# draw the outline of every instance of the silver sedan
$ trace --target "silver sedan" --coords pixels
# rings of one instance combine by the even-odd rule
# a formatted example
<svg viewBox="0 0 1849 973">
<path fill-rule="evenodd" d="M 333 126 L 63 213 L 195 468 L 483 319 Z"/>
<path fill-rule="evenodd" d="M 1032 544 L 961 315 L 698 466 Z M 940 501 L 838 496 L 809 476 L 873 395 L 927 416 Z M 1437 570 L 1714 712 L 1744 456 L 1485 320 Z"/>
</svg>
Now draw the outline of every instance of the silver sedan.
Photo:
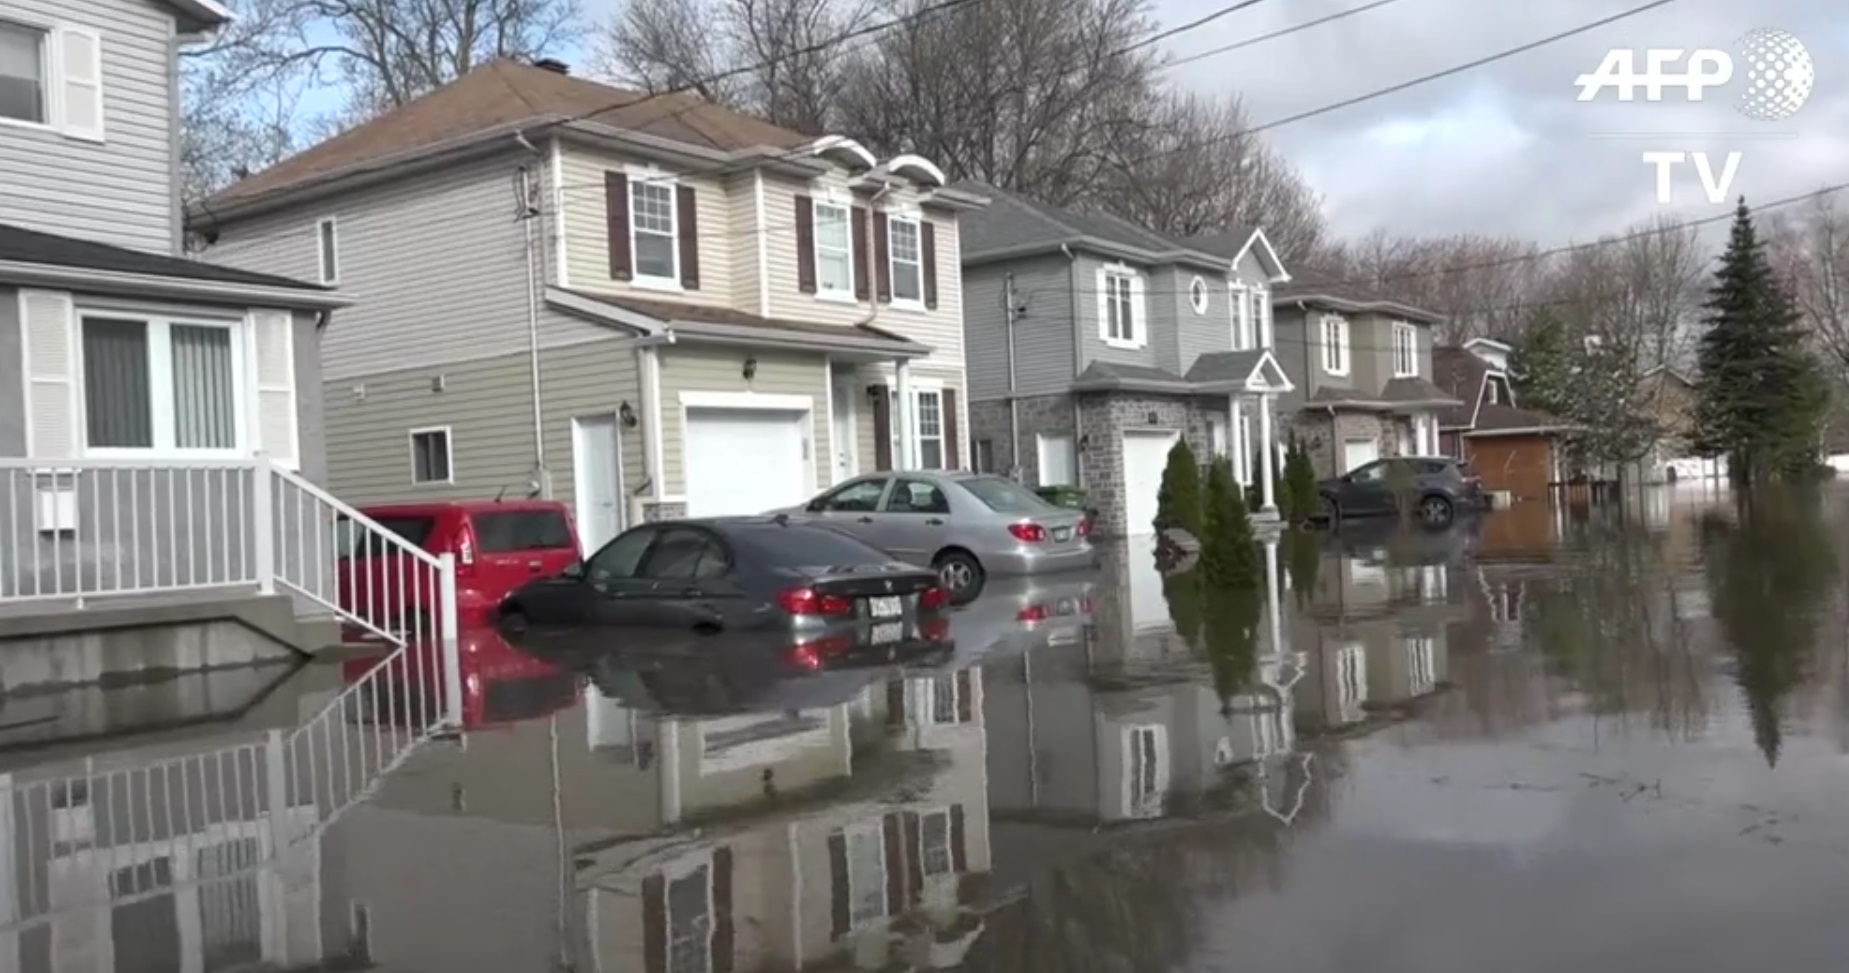
<svg viewBox="0 0 1849 973">
<path fill-rule="evenodd" d="M 775 512 L 832 525 L 902 560 L 935 568 L 955 604 L 967 603 L 979 594 L 987 578 L 1031 575 L 1092 567 L 1098 562 L 1089 541 L 1090 525 L 1083 512 L 1051 505 L 1011 480 L 992 475 L 936 471 L 880 472 L 845 481 L 800 507 Z"/>
</svg>

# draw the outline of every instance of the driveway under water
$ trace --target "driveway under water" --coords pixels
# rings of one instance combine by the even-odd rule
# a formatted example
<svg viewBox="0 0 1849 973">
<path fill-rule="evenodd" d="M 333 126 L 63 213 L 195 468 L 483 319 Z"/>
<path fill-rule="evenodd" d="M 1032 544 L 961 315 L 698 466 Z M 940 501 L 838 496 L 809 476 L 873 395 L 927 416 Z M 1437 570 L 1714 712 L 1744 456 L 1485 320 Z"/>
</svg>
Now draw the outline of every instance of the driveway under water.
<svg viewBox="0 0 1849 973">
<path fill-rule="evenodd" d="M 1442 534 L 1401 535 L 1381 526 L 1286 540 L 1275 553 L 1275 596 L 1248 637 L 1213 624 L 1213 602 L 1189 604 L 1138 543 L 1111 549 L 1101 576 L 997 586 L 956 619 L 957 662 L 935 670 L 834 672 L 775 686 L 688 685 L 655 672 L 562 672 L 483 648 L 472 662 L 468 732 L 429 743 L 337 804 L 313 786 L 290 791 L 294 844 L 234 792 L 265 787 L 262 760 L 235 760 L 209 827 L 163 805 L 196 799 L 159 766 L 203 760 L 263 738 L 243 729 L 24 769 L 12 775 L 12 898 L 1 897 L 0 969 L 80 971 L 371 968 L 394 971 L 690 973 L 945 969 L 1018 973 L 1277 971 L 1281 973 L 1829 969 L 1849 953 L 1849 633 L 1845 490 L 1764 500 L 1749 510 L 1699 488 L 1653 493 L 1626 511 L 1521 507 Z"/>
</svg>

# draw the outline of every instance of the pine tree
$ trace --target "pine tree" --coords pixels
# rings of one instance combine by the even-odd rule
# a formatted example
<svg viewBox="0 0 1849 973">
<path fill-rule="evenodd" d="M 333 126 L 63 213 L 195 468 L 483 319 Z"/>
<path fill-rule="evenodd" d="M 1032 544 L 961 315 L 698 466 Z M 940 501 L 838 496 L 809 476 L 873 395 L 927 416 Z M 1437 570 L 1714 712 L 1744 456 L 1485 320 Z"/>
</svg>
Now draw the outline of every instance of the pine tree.
<svg viewBox="0 0 1849 973">
<path fill-rule="evenodd" d="M 1294 522 L 1306 521 L 1315 516 L 1319 505 L 1317 482 L 1313 461 L 1307 447 L 1293 440 L 1287 454 L 1282 492 L 1287 499 L 1288 518 Z"/>
<path fill-rule="evenodd" d="M 1535 312 L 1528 320 L 1521 340 L 1509 358 L 1508 377 L 1524 408 L 1562 417 L 1573 415 L 1572 380 L 1580 350 L 1562 318 L 1550 307 Z"/>
<path fill-rule="evenodd" d="M 1206 579 L 1212 590 L 1254 588 L 1262 578 L 1258 549 L 1247 506 L 1235 481 L 1228 460 L 1219 460 L 1212 465 L 1207 482 L 1202 558 Z"/>
<path fill-rule="evenodd" d="M 1199 539 L 1203 534 L 1203 512 L 1200 473 L 1194 454 L 1185 437 L 1179 439 L 1169 452 L 1159 489 L 1156 516 L 1152 526 L 1158 532 L 1179 527 Z"/>
<path fill-rule="evenodd" d="M 1744 484 L 1779 475 L 1808 475 L 1814 470 L 1822 420 L 1828 407 L 1827 386 L 1807 349 L 1799 312 L 1772 269 L 1743 197 L 1737 208 L 1727 248 L 1720 261 L 1705 305 L 1708 329 L 1699 346 L 1700 377 L 1694 420 L 1694 444 L 1701 455 L 1726 455 L 1733 480 Z"/>
</svg>

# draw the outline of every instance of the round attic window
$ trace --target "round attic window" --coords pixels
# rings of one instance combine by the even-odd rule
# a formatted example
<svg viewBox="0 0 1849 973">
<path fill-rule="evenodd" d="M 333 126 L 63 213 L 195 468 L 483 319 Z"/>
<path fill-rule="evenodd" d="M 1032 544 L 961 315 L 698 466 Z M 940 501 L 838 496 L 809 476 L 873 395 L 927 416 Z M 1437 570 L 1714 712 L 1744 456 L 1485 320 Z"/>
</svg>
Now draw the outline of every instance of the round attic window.
<svg viewBox="0 0 1849 973">
<path fill-rule="evenodd" d="M 1192 306 L 1196 314 L 1205 314 L 1207 310 L 1209 297 L 1206 283 L 1202 278 L 1197 276 L 1192 280 L 1189 293 Z"/>
</svg>

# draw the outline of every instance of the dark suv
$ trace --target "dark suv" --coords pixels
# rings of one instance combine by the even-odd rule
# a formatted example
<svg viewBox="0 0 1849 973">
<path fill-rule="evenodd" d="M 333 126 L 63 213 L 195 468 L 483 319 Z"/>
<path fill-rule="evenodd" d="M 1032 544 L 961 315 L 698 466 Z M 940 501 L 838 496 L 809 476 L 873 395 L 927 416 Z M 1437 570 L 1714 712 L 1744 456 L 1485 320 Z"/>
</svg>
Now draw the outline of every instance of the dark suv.
<svg viewBox="0 0 1849 973">
<path fill-rule="evenodd" d="M 1421 523 L 1435 528 L 1449 525 L 1460 511 L 1484 510 L 1488 504 L 1479 479 L 1470 473 L 1466 461 L 1443 457 L 1402 457 L 1377 460 L 1359 467 L 1341 477 L 1323 480 L 1318 485 L 1321 502 L 1321 517 L 1334 522 L 1344 518 L 1391 515 L 1399 511 L 1403 502 L 1412 504 L 1411 511 Z"/>
</svg>

